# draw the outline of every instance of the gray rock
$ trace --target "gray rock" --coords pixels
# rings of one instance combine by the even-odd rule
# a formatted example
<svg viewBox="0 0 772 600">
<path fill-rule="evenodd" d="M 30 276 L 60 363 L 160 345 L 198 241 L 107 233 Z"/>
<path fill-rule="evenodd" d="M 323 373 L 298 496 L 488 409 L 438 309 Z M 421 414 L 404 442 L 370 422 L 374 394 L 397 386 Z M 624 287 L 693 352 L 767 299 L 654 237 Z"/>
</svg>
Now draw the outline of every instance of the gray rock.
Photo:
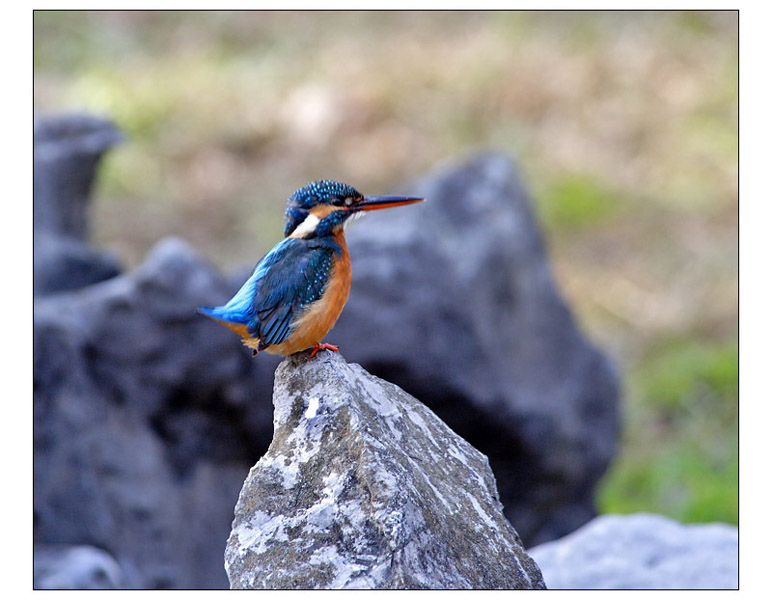
<svg viewBox="0 0 772 600">
<path fill-rule="evenodd" d="M 45 231 L 37 231 L 34 235 L 33 265 L 34 271 L 34 296 L 44 295 L 81 288 L 117 276 L 120 272 L 119 262 L 114 256 L 95 249 L 86 243 L 72 237 L 59 235 Z"/>
<path fill-rule="evenodd" d="M 561 537 L 594 517 L 594 488 L 614 455 L 618 430 L 618 380 L 610 361 L 583 336 L 553 281 L 541 234 L 511 160 L 493 153 L 435 172 L 417 184 L 397 190 L 429 199 L 423 204 L 379 213 L 352 225 L 349 235 L 354 277 L 349 302 L 328 340 L 341 346 L 347 357 L 377 376 L 396 384 L 428 405 L 452 429 L 490 458 L 506 513 L 528 545 Z"/>
<path fill-rule="evenodd" d="M 110 120 L 84 114 L 67 114 L 35 119 L 34 135 L 34 295 L 40 295 L 75 289 L 114 277 L 121 271 L 116 257 L 91 248 L 87 243 L 90 199 L 98 165 L 104 153 L 123 138 Z"/>
<path fill-rule="evenodd" d="M 172 238 L 157 245 L 140 267 L 132 272 L 79 290 L 37 299 L 34 306 L 34 535 L 36 543 L 90 544 L 109 551 L 125 569 L 131 588 L 223 588 L 228 586 L 221 560 L 238 492 L 247 471 L 266 447 L 271 435 L 272 406 L 254 398 L 254 389 L 261 378 L 271 379 L 273 364 L 251 359 L 226 329 L 213 326 L 194 314 L 194 306 L 211 303 L 225 292 L 226 283 L 185 244 Z"/>
<path fill-rule="evenodd" d="M 240 494 L 224 560 L 232 588 L 400 588 L 543 588 L 539 569 L 524 551 L 516 532 L 503 516 L 495 482 L 485 457 L 453 432 L 426 407 L 394 385 L 373 377 L 358 365 L 349 364 L 338 354 L 324 352 L 310 361 L 306 353 L 287 358 L 276 371 L 274 397 L 274 438 L 268 451 L 252 469 Z"/>
<path fill-rule="evenodd" d="M 91 546 L 36 546 L 34 550 L 34 589 L 119 589 L 127 587 L 127 580 L 120 566 L 109 553 Z"/>
<path fill-rule="evenodd" d="M 552 589 L 738 589 L 738 535 L 736 527 L 721 523 L 683 525 L 662 516 L 650 514 L 600 516 L 565 538 L 533 548 L 528 551 L 541 567 L 547 585 Z"/>
<path fill-rule="evenodd" d="M 83 241 L 87 239 L 89 202 L 97 167 L 104 153 L 122 139 L 122 134 L 109 119 L 78 113 L 47 116 L 34 121 L 34 228 L 72 237 Z"/>
</svg>

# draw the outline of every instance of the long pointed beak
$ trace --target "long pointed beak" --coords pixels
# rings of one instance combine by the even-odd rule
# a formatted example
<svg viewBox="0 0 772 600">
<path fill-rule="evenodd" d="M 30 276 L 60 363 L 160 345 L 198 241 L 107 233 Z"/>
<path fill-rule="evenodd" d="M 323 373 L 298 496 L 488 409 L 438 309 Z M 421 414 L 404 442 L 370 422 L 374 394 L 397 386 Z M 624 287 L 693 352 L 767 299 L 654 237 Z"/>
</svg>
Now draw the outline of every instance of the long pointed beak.
<svg viewBox="0 0 772 600">
<path fill-rule="evenodd" d="M 366 196 L 364 200 L 352 206 L 349 210 L 356 211 L 366 211 L 383 209 L 422 202 L 424 198 L 400 196 Z"/>
</svg>

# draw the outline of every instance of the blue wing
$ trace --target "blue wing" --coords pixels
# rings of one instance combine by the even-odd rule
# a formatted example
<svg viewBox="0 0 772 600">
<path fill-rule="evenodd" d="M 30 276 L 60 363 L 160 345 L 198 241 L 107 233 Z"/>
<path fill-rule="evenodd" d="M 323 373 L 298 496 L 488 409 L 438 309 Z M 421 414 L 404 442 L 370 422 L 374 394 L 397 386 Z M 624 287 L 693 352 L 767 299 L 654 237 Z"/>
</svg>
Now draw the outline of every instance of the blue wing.
<svg viewBox="0 0 772 600">
<path fill-rule="evenodd" d="M 308 305 L 321 298 L 330 276 L 336 248 L 304 239 L 285 238 L 260 261 L 250 277 L 226 305 L 209 309 L 200 307 L 199 312 L 219 320 L 247 325 L 250 334 L 260 339 L 260 348 L 282 343 L 289 335 L 294 322 Z"/>
</svg>

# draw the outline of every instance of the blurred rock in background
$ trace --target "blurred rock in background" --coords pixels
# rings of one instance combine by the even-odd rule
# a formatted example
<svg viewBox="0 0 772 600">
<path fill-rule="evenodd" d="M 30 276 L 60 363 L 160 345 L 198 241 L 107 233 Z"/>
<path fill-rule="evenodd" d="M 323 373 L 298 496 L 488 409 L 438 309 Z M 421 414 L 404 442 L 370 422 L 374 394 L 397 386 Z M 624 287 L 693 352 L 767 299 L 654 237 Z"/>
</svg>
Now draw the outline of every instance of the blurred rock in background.
<svg viewBox="0 0 772 600">
<path fill-rule="evenodd" d="M 160 243 L 137 270 L 79 290 L 36 299 L 34 314 L 34 456 L 35 542 L 89 544 L 108 550 L 127 573 L 130 588 L 228 587 L 221 559 L 236 497 L 246 471 L 264 449 L 271 436 L 270 394 L 264 402 L 255 401 L 255 389 L 269 388 L 273 370 L 270 361 L 254 361 L 227 329 L 215 328 L 193 313 L 196 305 L 211 303 L 227 291 L 224 281 L 185 244 L 171 238 Z"/>
<path fill-rule="evenodd" d="M 159 243 L 138 269 L 98 283 L 36 299 L 34 321 L 35 543 L 89 544 L 110 552 L 126 574 L 129 587 L 228 587 L 221 559 L 238 491 L 247 472 L 265 450 L 271 438 L 271 389 L 276 357 L 261 356 L 254 361 L 232 333 L 194 315 L 194 306 L 224 301 L 235 289 L 183 242 L 171 239 Z M 418 211 L 394 211 L 393 217 L 371 220 L 350 233 L 355 276 L 350 305 L 329 338 L 342 344 L 344 355 L 415 395 L 490 459 L 505 506 L 528 545 L 566 534 L 594 516 L 593 489 L 613 455 L 617 426 L 617 381 L 609 363 L 581 334 L 551 281 L 541 238 L 510 162 L 491 154 L 430 176 L 412 188 L 431 199 Z"/>
<path fill-rule="evenodd" d="M 46 294 L 68 289 L 75 289 L 116 276 L 120 270 L 116 259 L 110 255 L 92 248 L 88 243 L 89 204 L 97 168 L 104 153 L 123 139 L 122 135 L 112 122 L 106 119 L 85 114 L 66 114 L 35 120 L 34 136 L 34 294 Z"/>
<path fill-rule="evenodd" d="M 660 515 L 640 513 L 629 515 L 602 515 L 565 538 L 528 549 L 542 570 L 547 586 L 551 589 L 738 589 L 738 531 L 736 527 L 722 523 L 696 524 L 681 524 Z"/>
<path fill-rule="evenodd" d="M 36 589 L 121 589 L 126 587 L 128 582 L 120 567 L 110 554 L 93 546 L 55 545 L 36 545 L 34 549 L 34 580 Z"/>
</svg>

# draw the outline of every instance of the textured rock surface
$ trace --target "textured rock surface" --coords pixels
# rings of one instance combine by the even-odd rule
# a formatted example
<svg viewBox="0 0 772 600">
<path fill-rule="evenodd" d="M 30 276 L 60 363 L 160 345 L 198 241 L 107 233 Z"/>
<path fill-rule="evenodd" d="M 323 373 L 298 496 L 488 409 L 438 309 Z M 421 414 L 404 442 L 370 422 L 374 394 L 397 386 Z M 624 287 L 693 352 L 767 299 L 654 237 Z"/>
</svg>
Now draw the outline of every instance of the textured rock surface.
<svg viewBox="0 0 772 600">
<path fill-rule="evenodd" d="M 120 589 L 126 587 L 127 582 L 122 570 L 114 558 L 104 551 L 90 546 L 36 546 L 34 552 L 34 589 Z"/>
<path fill-rule="evenodd" d="M 285 360 L 276 372 L 274 396 L 274 438 L 267 453 L 250 472 L 239 497 L 232 531 L 226 550 L 226 566 L 232 588 L 542 588 L 540 571 L 522 548 L 516 532 L 502 514 L 494 479 L 485 457 L 449 429 L 431 411 L 397 387 L 372 376 L 357 365 L 347 364 L 339 354 L 322 353 L 310 362 L 305 353 Z"/>
<path fill-rule="evenodd" d="M 528 545 L 563 536 L 595 516 L 593 489 L 614 455 L 617 432 L 618 380 L 608 360 L 584 337 L 554 285 L 542 237 L 510 159 L 497 155 L 486 155 L 432 174 L 418 184 L 397 190 L 429 199 L 423 204 L 381 213 L 353 224 L 349 233 L 353 270 L 352 294 L 341 318 L 327 339 L 339 345 L 349 360 L 360 364 L 369 372 L 398 385 L 430 407 L 450 427 L 490 458 L 506 513 Z"/>
<path fill-rule="evenodd" d="M 736 589 L 738 585 L 738 535 L 736 527 L 718 523 L 683 525 L 661 516 L 649 514 L 609 515 L 599 517 L 572 534 L 560 540 L 541 545 L 529 551 L 541 568 L 548 588 L 555 589 Z"/>
<path fill-rule="evenodd" d="M 271 379 L 272 362 L 252 359 L 226 329 L 213 326 L 194 314 L 194 306 L 211 303 L 225 292 L 226 283 L 185 244 L 171 239 L 159 244 L 136 271 L 79 290 L 36 299 L 34 310 L 34 489 L 35 541 L 41 543 L 90 544 L 108 550 L 124 568 L 129 587 L 228 587 L 221 559 L 238 493 L 246 473 L 272 434 L 270 401 L 255 399 L 253 388 L 261 378 Z"/>
</svg>

